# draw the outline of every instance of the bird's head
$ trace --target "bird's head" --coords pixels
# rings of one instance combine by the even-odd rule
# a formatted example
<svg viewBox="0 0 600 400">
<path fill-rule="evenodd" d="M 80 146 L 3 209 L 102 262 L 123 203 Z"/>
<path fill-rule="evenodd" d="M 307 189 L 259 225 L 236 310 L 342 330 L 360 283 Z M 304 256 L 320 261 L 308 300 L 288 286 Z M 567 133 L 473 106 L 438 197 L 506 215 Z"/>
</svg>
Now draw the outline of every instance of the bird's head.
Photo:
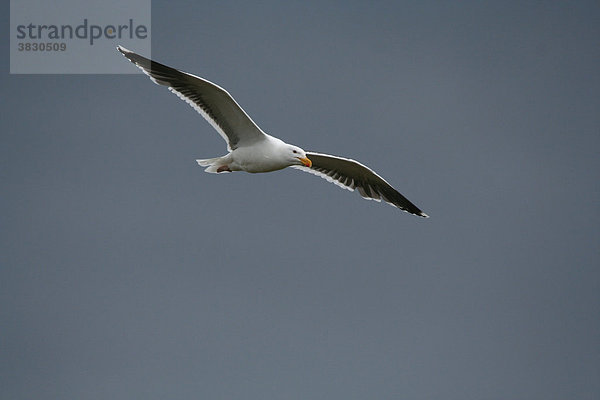
<svg viewBox="0 0 600 400">
<path fill-rule="evenodd" d="M 288 156 L 292 165 L 302 165 L 308 167 L 312 167 L 312 161 L 307 157 L 306 152 L 302 149 L 296 146 L 290 145 L 288 148 Z"/>
</svg>

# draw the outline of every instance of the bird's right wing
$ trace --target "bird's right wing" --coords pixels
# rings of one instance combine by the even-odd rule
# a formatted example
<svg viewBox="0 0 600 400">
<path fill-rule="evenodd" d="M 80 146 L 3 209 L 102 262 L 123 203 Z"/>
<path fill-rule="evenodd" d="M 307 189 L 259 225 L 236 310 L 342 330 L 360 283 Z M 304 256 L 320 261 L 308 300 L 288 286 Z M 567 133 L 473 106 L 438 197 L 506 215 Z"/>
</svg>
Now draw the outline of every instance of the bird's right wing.
<svg viewBox="0 0 600 400">
<path fill-rule="evenodd" d="M 169 90 L 188 103 L 206 119 L 221 135 L 226 141 L 230 151 L 240 146 L 250 145 L 265 138 L 264 132 L 259 128 L 226 90 L 213 83 L 201 78 L 156 62 L 135 53 L 119 45 L 117 49 L 128 59 L 143 71 L 156 84 L 167 86 Z"/>
<path fill-rule="evenodd" d="M 372 170 L 360 163 L 354 160 L 335 156 L 311 152 L 307 152 L 306 155 L 312 162 L 312 167 L 293 165 L 294 168 L 319 176 L 345 189 L 352 191 L 357 188 L 363 198 L 379 201 L 383 200 L 388 203 L 402 210 L 421 217 L 429 217 Z"/>
</svg>

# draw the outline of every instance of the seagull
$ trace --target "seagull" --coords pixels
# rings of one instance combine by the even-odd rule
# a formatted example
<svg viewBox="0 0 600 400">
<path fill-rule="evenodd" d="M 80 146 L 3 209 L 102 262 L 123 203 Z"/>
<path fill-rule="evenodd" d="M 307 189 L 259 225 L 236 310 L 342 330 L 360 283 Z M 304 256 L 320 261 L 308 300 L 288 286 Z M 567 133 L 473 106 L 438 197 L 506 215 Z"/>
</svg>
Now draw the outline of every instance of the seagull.
<svg viewBox="0 0 600 400">
<path fill-rule="evenodd" d="M 363 198 L 378 201 L 382 200 L 399 209 L 421 217 L 429 217 L 395 189 L 390 184 L 368 167 L 352 159 L 314 152 L 307 152 L 299 147 L 289 144 L 264 132 L 258 126 L 225 89 L 205 79 L 170 67 L 151 60 L 118 45 L 117 50 L 139 68 L 156 84 L 166 86 L 172 92 L 191 106 L 205 118 L 223 138 L 227 144 L 228 154 L 220 157 L 195 160 L 210 173 L 224 173 L 238 171 L 253 173 L 271 172 L 291 167 L 316 175 L 342 188 L 352 191 L 357 190 Z"/>
</svg>

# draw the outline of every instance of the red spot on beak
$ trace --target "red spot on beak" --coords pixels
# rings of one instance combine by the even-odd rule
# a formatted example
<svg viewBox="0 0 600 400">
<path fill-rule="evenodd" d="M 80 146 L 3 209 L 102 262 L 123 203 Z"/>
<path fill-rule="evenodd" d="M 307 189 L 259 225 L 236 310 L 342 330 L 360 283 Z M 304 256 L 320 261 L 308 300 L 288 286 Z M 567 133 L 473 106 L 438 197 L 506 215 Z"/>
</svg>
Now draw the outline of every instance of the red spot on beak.
<svg viewBox="0 0 600 400">
<path fill-rule="evenodd" d="M 303 165 L 307 167 L 311 167 L 312 165 L 312 161 L 309 159 L 305 157 L 303 158 L 298 157 L 298 158 L 302 163 Z"/>
</svg>

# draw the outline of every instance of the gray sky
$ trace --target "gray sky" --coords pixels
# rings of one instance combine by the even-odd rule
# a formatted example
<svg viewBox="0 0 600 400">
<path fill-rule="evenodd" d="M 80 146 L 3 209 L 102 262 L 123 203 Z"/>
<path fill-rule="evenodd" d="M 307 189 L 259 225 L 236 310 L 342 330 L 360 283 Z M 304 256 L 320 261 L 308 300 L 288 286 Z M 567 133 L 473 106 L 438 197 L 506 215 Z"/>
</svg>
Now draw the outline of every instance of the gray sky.
<svg viewBox="0 0 600 400">
<path fill-rule="evenodd" d="M 372 167 L 430 216 L 428 221 L 362 198 L 311 175 L 292 170 L 269 174 L 206 174 L 193 160 L 225 154 L 225 142 L 188 106 L 141 75 L 8 75 L 8 39 L 2 41 L 0 179 L 2 185 L 0 247 L 0 398 L 13 399 L 567 399 L 597 399 L 600 394 L 599 150 L 600 140 L 600 7 L 597 2 L 338 2 L 206 2 L 178 5 L 154 0 L 152 11 L 152 58 L 224 85 L 264 130 L 302 148 L 355 158 Z M 5 33 L 8 29 L 8 6 L 0 17 Z"/>
</svg>

